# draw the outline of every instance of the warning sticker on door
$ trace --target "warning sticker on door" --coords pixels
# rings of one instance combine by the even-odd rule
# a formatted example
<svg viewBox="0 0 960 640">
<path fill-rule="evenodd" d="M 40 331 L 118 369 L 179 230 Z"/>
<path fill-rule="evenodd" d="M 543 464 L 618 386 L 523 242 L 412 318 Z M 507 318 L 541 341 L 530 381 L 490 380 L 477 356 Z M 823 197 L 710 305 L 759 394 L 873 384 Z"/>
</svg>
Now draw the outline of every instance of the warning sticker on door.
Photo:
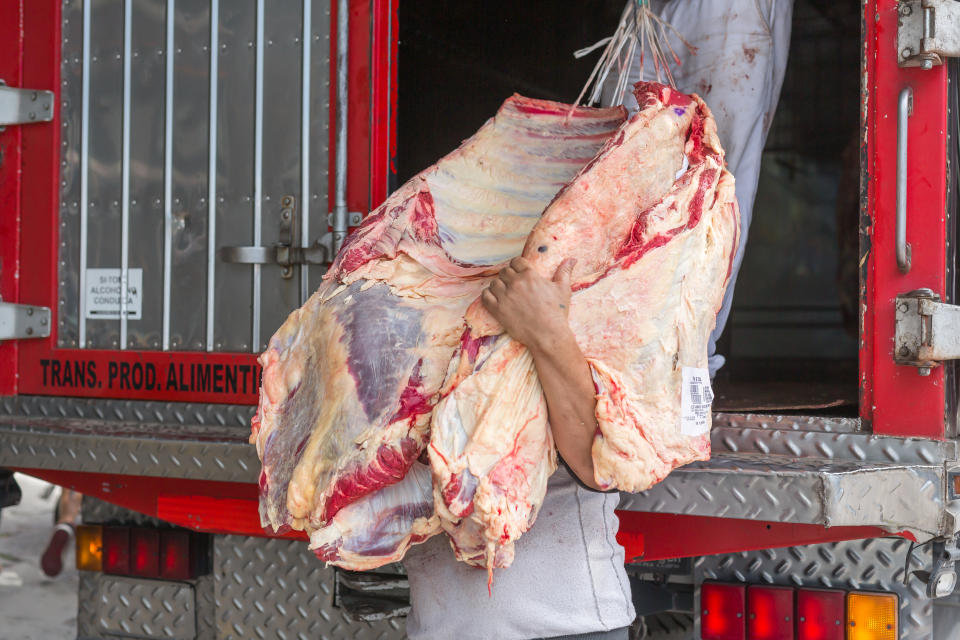
<svg viewBox="0 0 960 640">
<path fill-rule="evenodd" d="M 121 310 L 121 269 L 101 268 L 89 268 L 86 272 L 86 285 L 85 298 L 87 319 L 119 319 Z M 126 291 L 126 313 L 128 320 L 141 320 L 142 306 L 142 268 L 129 268 Z"/>
<path fill-rule="evenodd" d="M 708 370 L 694 367 L 682 367 L 681 413 L 681 433 L 688 436 L 696 436 L 704 434 L 709 430 L 711 406 L 713 397 Z"/>
</svg>

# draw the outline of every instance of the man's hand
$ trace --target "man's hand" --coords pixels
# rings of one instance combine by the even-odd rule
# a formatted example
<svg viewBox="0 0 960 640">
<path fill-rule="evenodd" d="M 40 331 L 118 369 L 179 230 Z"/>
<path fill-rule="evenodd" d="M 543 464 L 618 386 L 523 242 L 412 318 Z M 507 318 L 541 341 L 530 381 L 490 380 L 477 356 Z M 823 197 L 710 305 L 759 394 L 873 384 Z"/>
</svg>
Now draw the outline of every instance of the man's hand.
<svg viewBox="0 0 960 640">
<path fill-rule="evenodd" d="M 517 257 L 492 281 L 489 287 L 482 295 L 482 302 L 491 315 L 501 324 L 509 335 L 532 350 L 548 349 L 559 339 L 570 333 L 568 322 L 569 308 L 571 294 L 570 279 L 576 260 L 567 258 L 558 267 L 552 279 L 548 280 L 539 275 L 525 258 Z"/>
<path fill-rule="evenodd" d="M 550 280 L 539 275 L 524 258 L 515 258 L 482 295 L 483 305 L 514 339 L 524 344 L 532 355 L 546 400 L 551 431 L 560 456 L 583 483 L 593 488 L 599 488 L 595 480 L 591 450 L 597 428 L 595 389 L 590 368 L 568 324 L 571 293 L 570 279 L 575 260 L 563 260 Z"/>
</svg>

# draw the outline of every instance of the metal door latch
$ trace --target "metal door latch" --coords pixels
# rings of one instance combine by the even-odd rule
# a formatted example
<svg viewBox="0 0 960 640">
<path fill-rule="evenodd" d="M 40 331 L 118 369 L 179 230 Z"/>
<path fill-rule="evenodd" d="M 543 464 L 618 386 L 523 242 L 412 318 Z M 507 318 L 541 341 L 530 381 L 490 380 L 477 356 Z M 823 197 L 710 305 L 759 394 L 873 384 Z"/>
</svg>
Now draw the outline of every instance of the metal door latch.
<svg viewBox="0 0 960 640">
<path fill-rule="evenodd" d="M 0 79 L 0 130 L 7 125 L 19 125 L 37 122 L 47 122 L 53 120 L 53 92 L 9 87 Z"/>
<path fill-rule="evenodd" d="M 960 56 L 960 4 L 955 0 L 900 0 L 898 7 L 897 53 L 899 67 L 919 67 L 930 70 L 933 66 L 943 64 L 943 58 Z"/>
<path fill-rule="evenodd" d="M 45 307 L 5 302 L 0 302 L 0 340 L 43 338 L 50 336 L 51 313 L 49 308 Z"/>
<path fill-rule="evenodd" d="M 333 243 L 333 233 L 327 232 L 309 247 L 300 247 L 293 245 L 296 235 L 296 201 L 294 196 L 288 195 L 282 198 L 279 219 L 279 242 L 272 246 L 229 246 L 221 247 L 218 252 L 221 261 L 236 264 L 277 264 L 281 266 L 281 276 L 285 279 L 293 278 L 293 265 L 326 265 L 332 262 L 332 258 L 335 254 Z M 359 225 L 363 215 L 352 211 L 349 215 L 350 226 Z"/>
<path fill-rule="evenodd" d="M 897 364 L 916 366 L 920 375 L 929 375 L 932 369 L 945 360 L 960 359 L 960 306 L 942 303 L 939 295 L 929 289 L 920 289 L 899 295 L 896 299 L 896 314 L 894 358 Z"/>
</svg>

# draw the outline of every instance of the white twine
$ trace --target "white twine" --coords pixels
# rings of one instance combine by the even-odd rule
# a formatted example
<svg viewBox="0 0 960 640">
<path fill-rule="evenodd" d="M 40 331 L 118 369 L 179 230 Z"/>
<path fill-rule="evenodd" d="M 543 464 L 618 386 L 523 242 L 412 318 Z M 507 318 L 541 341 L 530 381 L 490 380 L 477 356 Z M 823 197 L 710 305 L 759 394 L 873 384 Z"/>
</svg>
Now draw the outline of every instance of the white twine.
<svg viewBox="0 0 960 640">
<path fill-rule="evenodd" d="M 626 6 L 614 34 L 591 45 L 574 52 L 574 57 L 579 59 L 602 47 L 603 52 L 571 109 L 571 113 L 582 101 L 585 95 L 589 94 L 585 105 L 599 104 L 604 86 L 611 73 L 615 73 L 617 79 L 614 90 L 613 104 L 621 104 L 628 87 L 630 75 L 638 48 L 642 79 L 645 57 L 648 50 L 652 60 L 657 82 L 666 82 L 676 89 L 676 85 L 668 60 L 668 56 L 679 66 L 681 62 L 669 39 L 670 33 L 674 34 L 689 51 L 695 54 L 696 50 L 670 23 L 665 21 L 650 10 L 648 0 L 635 0 Z"/>
</svg>

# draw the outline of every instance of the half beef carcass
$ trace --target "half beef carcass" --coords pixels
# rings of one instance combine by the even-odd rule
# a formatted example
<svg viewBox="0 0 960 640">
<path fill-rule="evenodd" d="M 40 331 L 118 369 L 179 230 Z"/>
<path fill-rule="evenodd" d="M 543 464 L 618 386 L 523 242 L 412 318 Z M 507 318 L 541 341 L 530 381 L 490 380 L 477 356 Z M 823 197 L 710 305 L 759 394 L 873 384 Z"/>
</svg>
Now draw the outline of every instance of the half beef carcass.
<svg viewBox="0 0 960 640">
<path fill-rule="evenodd" d="M 595 384 L 597 430 L 592 450 L 596 483 L 601 487 L 641 492 L 665 477 L 674 467 L 709 457 L 709 377 L 706 369 L 708 340 L 728 280 L 740 226 L 732 176 L 726 171 L 714 121 L 703 101 L 655 83 L 639 83 L 635 89 L 641 109 L 553 201 L 528 238 L 522 254 L 543 277 L 550 278 L 563 259 L 576 258 L 569 324 L 590 366 Z M 468 332 L 462 344 L 479 346 L 462 350 L 434 414 L 430 448 L 437 513 L 460 560 L 491 570 L 511 563 L 514 541 L 533 524 L 553 465 L 546 408 L 531 356 L 523 346 L 508 337 L 477 301 L 467 313 Z"/>
<path fill-rule="evenodd" d="M 323 559 L 348 568 L 364 569 L 400 559 L 408 546 L 438 531 L 425 469 L 415 466 L 428 441 L 431 415 L 454 352 L 464 335 L 464 311 L 505 261 L 519 254 L 530 231 L 551 199 L 598 151 L 626 118 L 623 109 L 589 109 L 513 96 L 470 140 L 398 189 L 350 236 L 316 293 L 280 327 L 259 359 L 264 369 L 259 405 L 251 435 L 261 460 L 260 509 L 262 524 L 278 530 L 289 527 L 311 533 L 311 545 Z"/>
</svg>

